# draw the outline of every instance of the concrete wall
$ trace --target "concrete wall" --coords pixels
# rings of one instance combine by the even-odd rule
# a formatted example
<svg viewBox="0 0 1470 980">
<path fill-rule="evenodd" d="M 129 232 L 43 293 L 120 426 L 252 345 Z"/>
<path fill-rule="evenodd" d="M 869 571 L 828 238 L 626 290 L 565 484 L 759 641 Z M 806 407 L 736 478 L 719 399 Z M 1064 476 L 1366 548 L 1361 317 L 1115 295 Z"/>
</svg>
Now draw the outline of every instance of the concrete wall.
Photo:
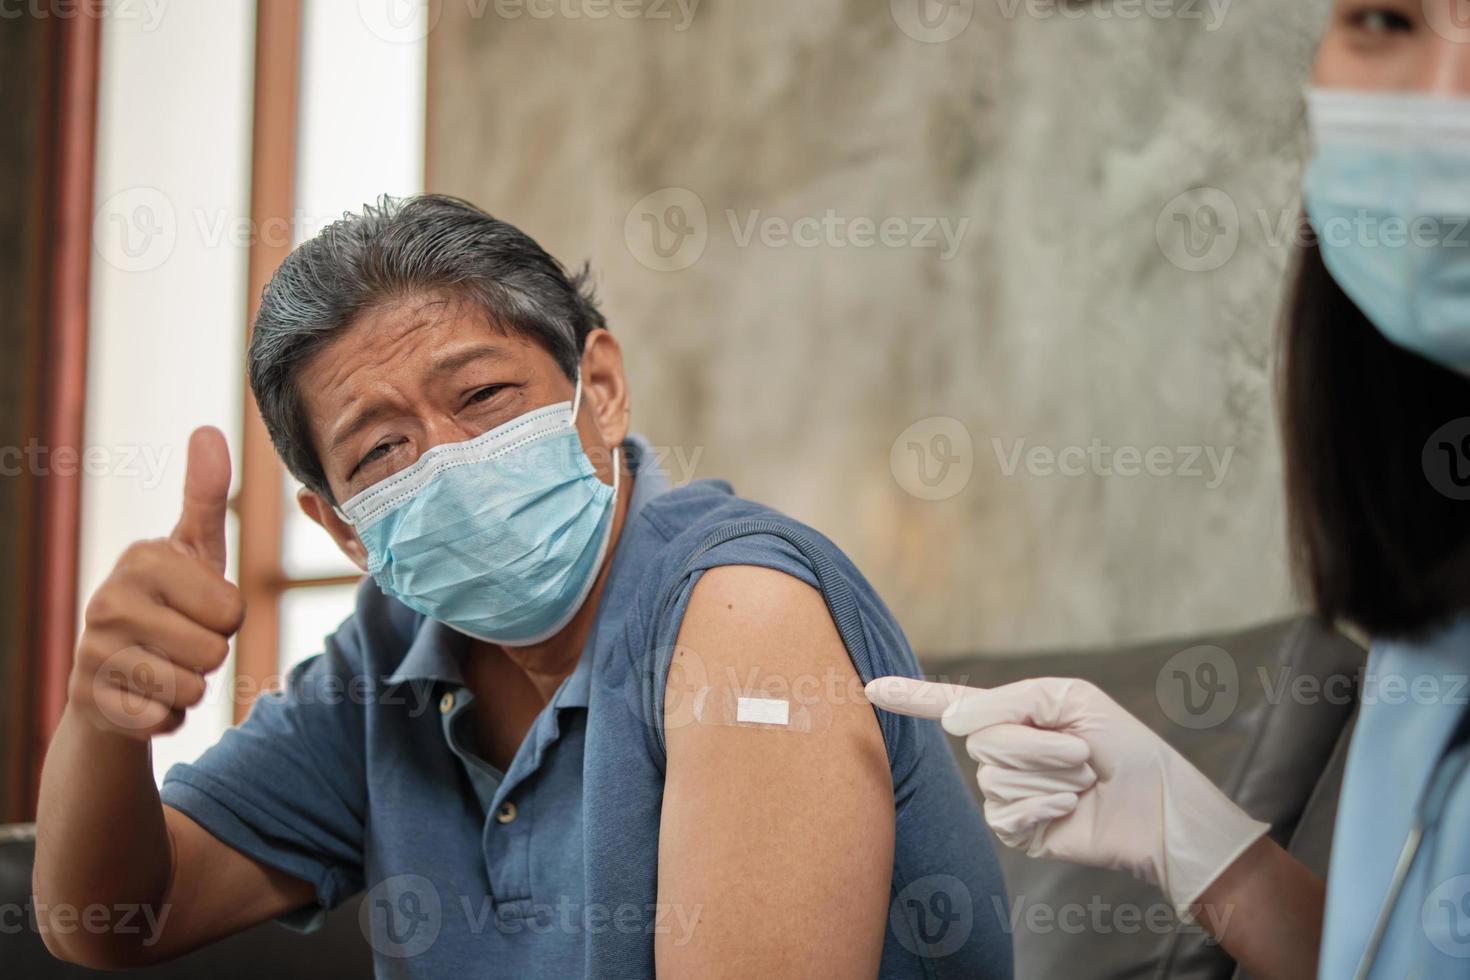
<svg viewBox="0 0 1470 980">
<path fill-rule="evenodd" d="M 465 196 L 528 231 L 566 262 L 593 261 L 609 320 L 628 351 L 637 429 L 697 460 L 694 476 L 728 476 L 740 491 L 815 524 L 850 552 L 887 599 L 921 651 L 1101 643 L 1252 622 L 1296 608 L 1284 562 L 1279 452 L 1272 394 L 1273 328 L 1289 246 L 1301 154 L 1301 93 L 1326 0 L 1125 0 L 1078 6 L 1034 0 L 704 0 L 692 9 L 667 0 L 443 0 L 430 36 L 428 188 Z"/>
</svg>

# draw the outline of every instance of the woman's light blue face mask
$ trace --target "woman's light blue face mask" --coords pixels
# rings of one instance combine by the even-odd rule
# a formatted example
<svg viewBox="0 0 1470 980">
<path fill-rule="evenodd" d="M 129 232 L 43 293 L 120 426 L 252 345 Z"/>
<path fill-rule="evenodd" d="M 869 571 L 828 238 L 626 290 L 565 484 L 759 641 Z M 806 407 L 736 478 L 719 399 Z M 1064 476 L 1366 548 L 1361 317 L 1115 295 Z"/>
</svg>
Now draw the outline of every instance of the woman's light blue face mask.
<svg viewBox="0 0 1470 980">
<path fill-rule="evenodd" d="M 368 553 L 368 569 L 384 592 L 413 609 L 470 636 L 502 645 L 526 645 L 544 641 L 565 627 L 585 601 L 603 563 L 610 537 L 620 476 L 620 451 L 613 453 L 614 484 L 603 484 L 583 449 L 575 425 L 582 391 L 579 377 L 573 399 L 534 410 L 468 441 L 432 447 L 410 466 L 347 500 L 337 513 L 354 526 Z"/>
<path fill-rule="evenodd" d="M 1313 89 L 1308 94 L 1309 127 L 1314 151 L 1302 183 L 1305 208 L 1318 237 L 1324 263 L 1338 285 L 1389 341 L 1458 372 L 1470 375 L 1470 100 L 1408 93 Z"/>
</svg>

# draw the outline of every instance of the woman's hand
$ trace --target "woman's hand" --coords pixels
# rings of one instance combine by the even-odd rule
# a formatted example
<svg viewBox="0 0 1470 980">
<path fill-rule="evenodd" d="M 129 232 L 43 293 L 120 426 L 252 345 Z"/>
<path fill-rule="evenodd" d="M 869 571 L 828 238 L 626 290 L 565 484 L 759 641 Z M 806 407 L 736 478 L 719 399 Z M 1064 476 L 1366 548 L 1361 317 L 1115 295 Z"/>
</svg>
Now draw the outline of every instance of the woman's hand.
<svg viewBox="0 0 1470 980">
<path fill-rule="evenodd" d="M 1076 679 L 1034 678 L 987 690 L 886 676 L 866 685 L 868 700 L 887 711 L 940 720 L 948 733 L 965 738 L 969 756 L 980 764 L 976 778 L 985 797 L 984 816 L 1001 841 L 1034 857 L 1058 858 L 1086 865 L 1123 869 L 1160 886 L 1182 915 L 1228 867 L 1269 830 L 1269 825 L 1252 819 L 1168 744 L 1091 683 Z"/>
</svg>

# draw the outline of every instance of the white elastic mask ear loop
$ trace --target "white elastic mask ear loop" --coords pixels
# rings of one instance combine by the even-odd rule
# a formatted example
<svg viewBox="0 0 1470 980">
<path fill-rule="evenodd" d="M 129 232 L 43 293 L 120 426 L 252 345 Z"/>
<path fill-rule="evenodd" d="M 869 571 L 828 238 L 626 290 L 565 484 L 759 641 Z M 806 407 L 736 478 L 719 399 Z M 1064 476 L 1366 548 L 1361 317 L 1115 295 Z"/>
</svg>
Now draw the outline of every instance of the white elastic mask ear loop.
<svg viewBox="0 0 1470 980">
<path fill-rule="evenodd" d="M 574 397 L 571 408 L 570 421 L 571 426 L 575 429 L 579 412 L 582 390 L 580 370 L 578 370 L 575 382 Z"/>
<path fill-rule="evenodd" d="M 621 469 L 620 462 L 621 454 L 621 446 L 612 449 L 613 478 L 612 490 L 615 503 L 619 492 Z M 580 405 L 582 390 L 580 370 L 578 370 L 575 384 L 574 395 L 571 410 L 570 424 L 572 428 L 576 428 Z"/>
</svg>

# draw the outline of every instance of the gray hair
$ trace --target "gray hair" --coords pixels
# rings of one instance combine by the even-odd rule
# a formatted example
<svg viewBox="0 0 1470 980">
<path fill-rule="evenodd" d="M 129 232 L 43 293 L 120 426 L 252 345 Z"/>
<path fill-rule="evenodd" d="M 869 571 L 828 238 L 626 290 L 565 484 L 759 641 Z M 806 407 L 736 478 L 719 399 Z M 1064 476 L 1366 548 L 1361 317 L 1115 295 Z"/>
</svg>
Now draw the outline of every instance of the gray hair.
<svg viewBox="0 0 1470 980">
<path fill-rule="evenodd" d="M 570 380 L 576 375 L 585 338 L 591 330 L 607 327 L 590 287 L 587 266 L 571 275 L 530 237 L 463 200 L 441 195 L 423 195 L 400 199 L 384 196 L 357 214 L 349 213 L 291 252 L 267 284 L 253 327 L 248 354 L 249 382 L 272 442 L 290 472 L 306 486 L 332 500 L 301 404 L 295 373 L 309 357 L 364 314 L 385 303 L 421 294 L 450 294 L 471 302 L 497 327 L 528 337 L 548 351 Z"/>
</svg>

